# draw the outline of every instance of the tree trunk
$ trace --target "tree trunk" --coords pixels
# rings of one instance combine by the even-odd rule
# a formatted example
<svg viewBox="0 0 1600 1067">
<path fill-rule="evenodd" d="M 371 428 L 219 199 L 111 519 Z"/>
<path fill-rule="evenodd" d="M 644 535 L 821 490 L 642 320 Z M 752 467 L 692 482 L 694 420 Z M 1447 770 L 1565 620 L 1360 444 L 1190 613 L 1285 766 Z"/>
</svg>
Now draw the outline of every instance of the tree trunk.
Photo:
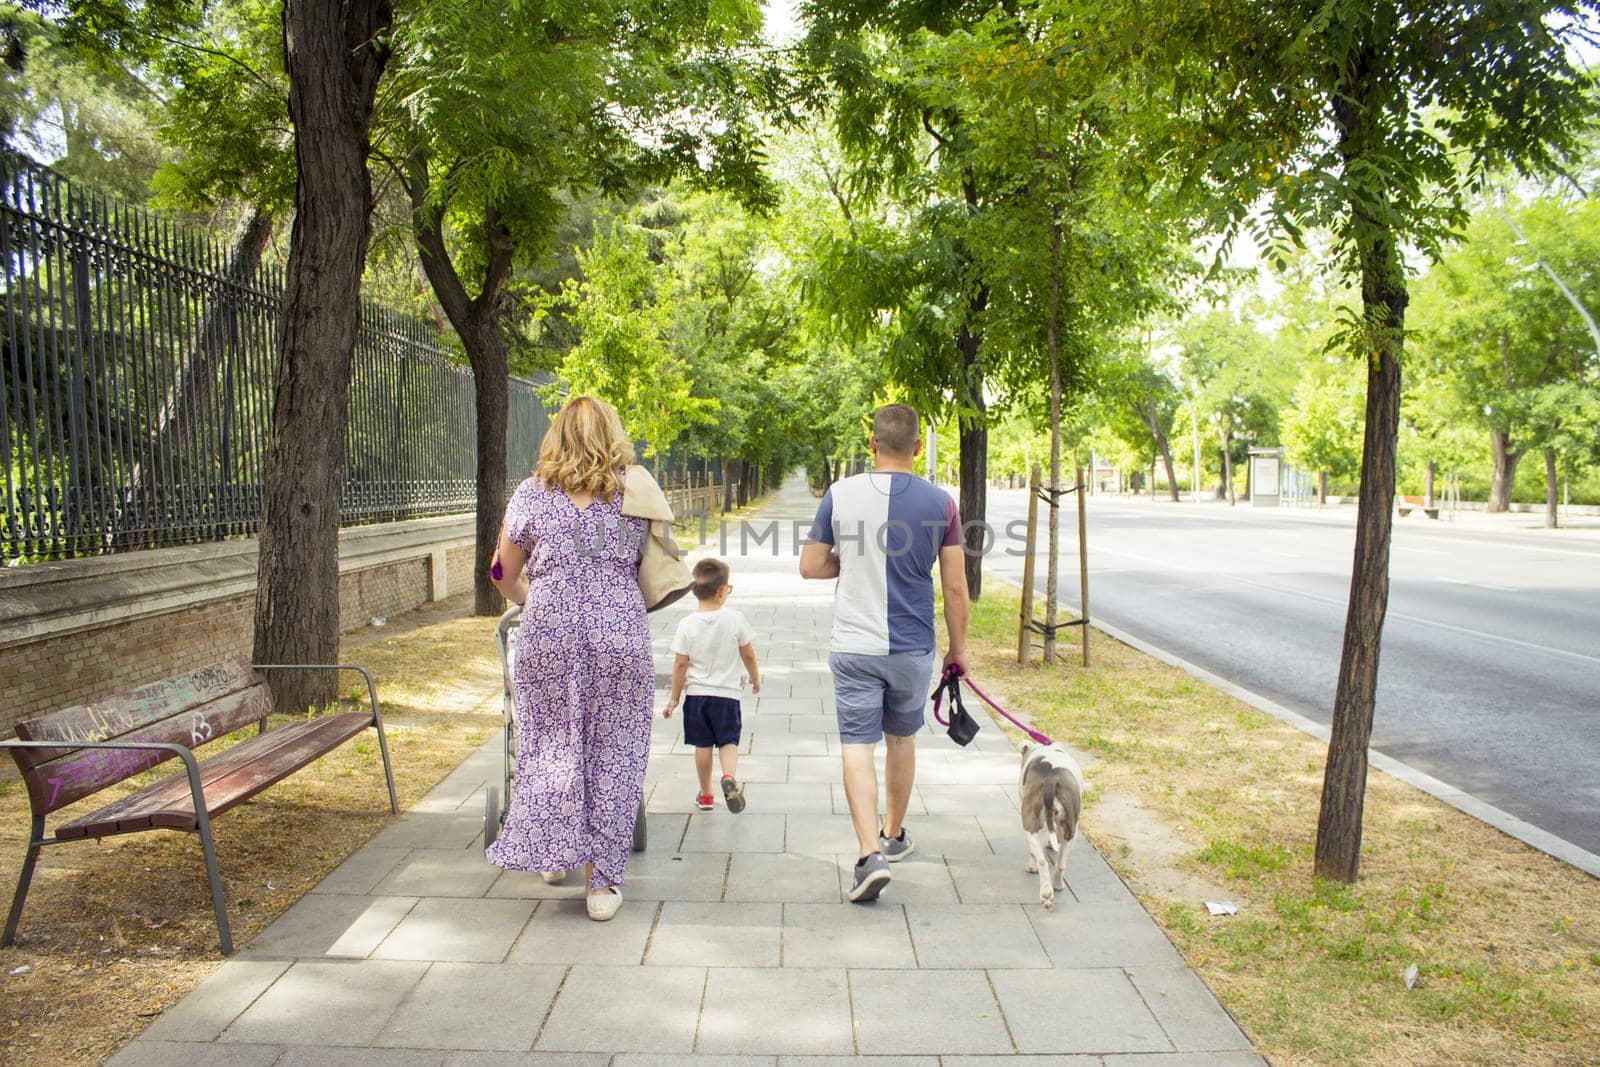
<svg viewBox="0 0 1600 1067">
<path fill-rule="evenodd" d="M 1051 428 L 1047 544 L 1047 561 L 1043 658 L 1045 664 L 1055 663 L 1057 614 L 1061 453 L 1060 429 L 1061 397 L 1058 326 L 1060 302 L 1060 272 L 1059 263 L 1062 228 L 1058 220 L 1052 223 L 1050 253 L 1050 285 L 1046 319 L 1046 342 L 1050 373 L 1050 422 Z"/>
<path fill-rule="evenodd" d="M 1139 407 L 1141 415 L 1151 431 L 1167 476 L 1169 496 L 1172 502 L 1180 502 L 1179 489 L 1175 474 L 1169 440 L 1160 425 L 1154 397 L 1146 397 Z M 1155 484 L 1154 464 L 1152 464 L 1152 498 Z"/>
<path fill-rule="evenodd" d="M 985 536 L 987 473 L 987 432 L 981 358 L 982 335 L 971 325 L 987 306 L 987 287 L 982 287 L 969 303 L 968 318 L 956 333 L 956 345 L 961 357 L 962 373 L 967 393 L 965 399 L 977 412 L 970 420 L 962 419 L 958 424 L 959 458 L 959 509 L 964 528 L 963 533 L 965 571 L 969 595 L 973 601 L 981 597 L 983 553 Z"/>
<path fill-rule="evenodd" d="M 1545 527 L 1553 529 L 1558 527 L 1558 484 L 1556 451 L 1547 447 L 1544 451 L 1546 487 L 1546 504 Z"/>
<path fill-rule="evenodd" d="M 720 476 L 722 480 L 723 500 L 721 509 L 724 514 L 733 509 L 734 493 L 732 466 L 723 458 L 719 457 L 718 464 Z"/>
<path fill-rule="evenodd" d="M 1236 496 L 1233 473 L 1233 465 L 1231 455 L 1231 429 L 1232 417 L 1228 416 L 1223 427 L 1219 427 L 1222 449 L 1222 467 L 1223 489 L 1230 506 L 1236 506 Z"/>
<path fill-rule="evenodd" d="M 476 505 L 473 595 L 475 616 L 499 616 L 506 608 L 505 599 L 489 578 L 506 504 L 506 484 L 508 477 L 509 367 L 506 347 L 497 316 L 463 339 L 474 373 L 477 457 L 476 470 Z M 537 457 L 522 457 L 530 470 Z"/>
<path fill-rule="evenodd" d="M 1319 506 L 1325 506 L 1327 502 L 1327 487 L 1328 479 L 1326 471 L 1320 471 L 1318 474 L 1318 500 Z"/>
<path fill-rule="evenodd" d="M 1365 428 L 1352 576 L 1314 853 L 1315 874 L 1344 882 L 1354 882 L 1359 871 L 1365 786 L 1383 627 L 1389 587 L 1388 572 L 1396 480 L 1395 458 L 1399 420 L 1404 321 L 1408 298 L 1400 256 L 1381 202 L 1351 204 L 1361 275 L 1364 321 L 1371 324 Z M 1365 154 L 1381 150 L 1378 133 L 1369 130 L 1364 102 L 1377 92 L 1371 72 L 1375 52 L 1363 48 L 1345 74 L 1350 90 L 1335 94 L 1334 107 L 1345 164 L 1365 162 Z"/>
<path fill-rule="evenodd" d="M 368 131 L 376 88 L 389 53 L 384 40 L 393 15 L 390 0 L 347 0 L 339 4 L 284 0 L 283 31 L 298 179 L 280 331 L 280 360 L 275 374 L 271 437 L 265 461 L 253 653 L 260 663 L 334 663 L 339 647 L 339 556 L 340 480 L 348 405 L 349 371 L 360 320 L 360 284 L 370 231 L 371 187 L 367 169 Z M 291 712 L 335 698 L 339 679 L 334 671 L 271 671 L 268 676 L 279 711 Z"/>
<path fill-rule="evenodd" d="M 1527 449 L 1512 449 L 1507 435 L 1499 429 L 1490 429 L 1493 471 L 1486 512 L 1499 513 L 1507 511 L 1511 498 L 1517 468 Z"/>
<path fill-rule="evenodd" d="M 1430 508 L 1435 505 L 1436 462 L 1430 459 L 1426 465 L 1424 488 L 1424 506 Z"/>
<path fill-rule="evenodd" d="M 508 476 L 509 368 L 507 348 L 500 321 L 505 283 L 510 277 L 515 251 L 514 242 L 497 209 L 487 205 L 482 216 L 484 243 L 483 274 L 477 296 L 469 297 L 442 233 L 443 206 L 431 200 L 427 160 L 419 155 L 411 159 L 404 178 L 412 206 L 412 228 L 420 260 L 434 292 L 466 350 L 474 381 L 476 424 L 476 509 L 473 583 L 475 616 L 496 617 L 505 609 L 505 600 L 488 576 L 497 547 L 505 503 L 505 487 Z M 521 457 L 530 468 L 536 457 Z"/>
</svg>

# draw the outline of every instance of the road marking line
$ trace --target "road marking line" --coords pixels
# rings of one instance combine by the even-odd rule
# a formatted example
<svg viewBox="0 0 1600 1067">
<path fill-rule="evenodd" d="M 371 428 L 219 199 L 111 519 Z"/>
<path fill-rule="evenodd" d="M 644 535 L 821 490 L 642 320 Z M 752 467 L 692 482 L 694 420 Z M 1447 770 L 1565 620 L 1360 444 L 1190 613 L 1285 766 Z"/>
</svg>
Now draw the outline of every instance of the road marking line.
<svg viewBox="0 0 1600 1067">
<path fill-rule="evenodd" d="M 1520 587 L 1510 587 L 1488 583 L 1444 577 L 1443 581 L 1447 583 L 1464 586 L 1475 589 L 1483 589 L 1515 593 L 1523 592 Z"/>
</svg>

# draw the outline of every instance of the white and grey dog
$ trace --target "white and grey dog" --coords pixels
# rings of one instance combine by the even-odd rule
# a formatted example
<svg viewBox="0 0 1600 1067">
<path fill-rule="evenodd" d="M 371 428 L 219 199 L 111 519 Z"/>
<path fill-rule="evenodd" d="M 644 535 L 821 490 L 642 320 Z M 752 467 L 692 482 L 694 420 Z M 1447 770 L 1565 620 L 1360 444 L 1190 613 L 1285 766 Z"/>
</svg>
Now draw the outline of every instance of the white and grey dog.
<svg viewBox="0 0 1600 1067">
<path fill-rule="evenodd" d="M 1053 910 L 1056 889 L 1064 888 L 1064 863 L 1068 849 L 1077 837 L 1083 787 L 1082 772 L 1073 757 L 1057 743 L 1048 745 L 1025 744 L 1021 754 L 1020 799 L 1022 826 L 1027 836 L 1031 857 L 1027 872 L 1040 874 L 1040 901 L 1044 908 Z"/>
</svg>

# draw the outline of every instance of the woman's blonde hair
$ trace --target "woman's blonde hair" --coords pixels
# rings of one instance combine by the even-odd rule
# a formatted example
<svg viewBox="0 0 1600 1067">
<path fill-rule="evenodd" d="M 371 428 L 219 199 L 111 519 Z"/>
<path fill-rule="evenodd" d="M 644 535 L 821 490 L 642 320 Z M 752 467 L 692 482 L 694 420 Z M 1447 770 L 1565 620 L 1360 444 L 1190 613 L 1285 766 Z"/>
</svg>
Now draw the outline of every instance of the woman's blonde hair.
<svg viewBox="0 0 1600 1067">
<path fill-rule="evenodd" d="M 608 500 L 622 491 L 622 471 L 636 456 L 615 408 L 602 400 L 588 396 L 580 396 L 569 401 L 555 417 L 543 439 L 534 473 L 547 487 L 560 489 L 570 495 L 589 495 Z"/>
</svg>

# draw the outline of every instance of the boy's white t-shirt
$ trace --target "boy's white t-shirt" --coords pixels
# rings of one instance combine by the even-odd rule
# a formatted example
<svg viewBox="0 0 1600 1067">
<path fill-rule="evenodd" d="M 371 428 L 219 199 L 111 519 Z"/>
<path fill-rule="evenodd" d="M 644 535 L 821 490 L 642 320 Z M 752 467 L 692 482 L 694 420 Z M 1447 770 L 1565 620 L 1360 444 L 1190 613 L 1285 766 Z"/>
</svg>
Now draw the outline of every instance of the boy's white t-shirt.
<svg viewBox="0 0 1600 1067">
<path fill-rule="evenodd" d="M 743 615 L 735 609 L 723 607 L 713 611 L 693 613 L 680 621 L 671 644 L 671 652 L 689 656 L 685 694 L 724 697 L 738 699 L 741 694 L 744 675 L 739 649 L 753 640 L 753 632 Z"/>
</svg>

